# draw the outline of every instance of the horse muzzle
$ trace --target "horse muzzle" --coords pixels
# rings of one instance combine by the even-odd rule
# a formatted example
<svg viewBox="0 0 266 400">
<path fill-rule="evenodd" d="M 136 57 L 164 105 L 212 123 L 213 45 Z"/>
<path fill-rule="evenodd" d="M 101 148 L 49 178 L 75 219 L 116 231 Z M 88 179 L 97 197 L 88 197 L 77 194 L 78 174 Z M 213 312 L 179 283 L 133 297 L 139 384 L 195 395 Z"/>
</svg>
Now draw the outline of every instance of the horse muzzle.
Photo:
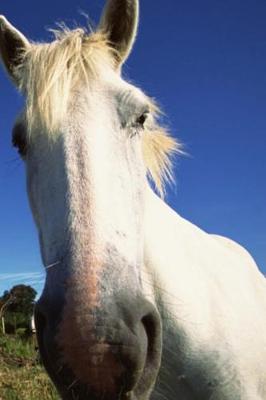
<svg viewBox="0 0 266 400">
<path fill-rule="evenodd" d="M 72 298 L 72 305 L 69 301 L 49 301 L 44 292 L 36 306 L 35 313 L 35 320 L 40 353 L 45 367 L 61 396 L 65 400 L 75 399 L 88 400 L 148 399 L 154 385 L 160 366 L 162 341 L 160 317 L 156 308 L 141 295 L 130 298 L 121 295 L 104 302 L 99 307 L 80 307 L 80 300 L 79 296 Z"/>
</svg>

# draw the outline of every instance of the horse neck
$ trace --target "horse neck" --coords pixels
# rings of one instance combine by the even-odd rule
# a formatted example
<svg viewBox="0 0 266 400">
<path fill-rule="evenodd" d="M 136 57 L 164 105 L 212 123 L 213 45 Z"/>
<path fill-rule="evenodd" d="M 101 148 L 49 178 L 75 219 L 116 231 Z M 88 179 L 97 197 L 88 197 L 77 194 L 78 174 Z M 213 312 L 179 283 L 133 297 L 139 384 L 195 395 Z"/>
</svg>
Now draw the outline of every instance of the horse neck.
<svg viewBox="0 0 266 400">
<path fill-rule="evenodd" d="M 184 220 L 160 198 L 155 194 L 151 188 L 147 185 L 145 193 L 144 225 L 145 239 L 145 250 L 149 250 L 151 243 L 155 244 L 156 242 L 162 250 L 162 254 L 166 251 L 172 251 L 170 255 L 175 252 L 177 235 L 180 227 L 182 230 L 182 224 Z M 149 257 L 150 253 L 145 255 Z"/>
<path fill-rule="evenodd" d="M 148 286 L 153 288 L 153 294 L 158 293 L 158 286 L 160 286 L 161 276 L 164 272 L 175 267 L 177 258 L 177 241 L 178 227 L 181 222 L 182 218 L 154 193 L 152 189 L 147 185 L 145 193 L 144 222 L 144 260 L 145 276 L 149 283 Z"/>
</svg>

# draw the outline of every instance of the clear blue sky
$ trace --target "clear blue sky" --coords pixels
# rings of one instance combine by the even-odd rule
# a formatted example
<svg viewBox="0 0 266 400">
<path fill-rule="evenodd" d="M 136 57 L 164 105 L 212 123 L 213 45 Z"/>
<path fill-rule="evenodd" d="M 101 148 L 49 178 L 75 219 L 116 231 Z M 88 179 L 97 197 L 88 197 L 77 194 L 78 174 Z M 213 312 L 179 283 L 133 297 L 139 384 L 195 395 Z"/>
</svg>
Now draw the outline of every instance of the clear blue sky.
<svg viewBox="0 0 266 400">
<path fill-rule="evenodd" d="M 173 134 L 183 141 L 190 156 L 180 158 L 176 163 L 176 187 L 168 192 L 167 201 L 182 215 L 209 232 L 225 235 L 241 243 L 252 253 L 262 270 L 266 272 L 266 57 L 266 2 L 262 0 L 201 0 L 161 0 L 151 1 L 141 0 L 141 18 L 138 39 L 133 52 L 124 70 L 125 75 L 158 100 L 168 117 L 167 122 Z M 44 277 L 39 254 L 38 240 L 26 199 L 23 165 L 10 145 L 12 122 L 23 101 L 0 70 L 0 77 L 0 262 L 0 295 L 4 289 L 21 282 L 30 284 L 40 291 Z M 34 40 L 46 40 L 50 37 L 45 28 L 54 26 L 54 22 L 62 20 L 71 25 L 73 19 L 80 24 L 86 23 L 79 11 L 86 11 L 94 21 L 98 20 L 104 0 L 48 0 L 41 2 L 30 0 L 1 1 L 0 13 L 4 15 L 30 38 Z"/>
</svg>

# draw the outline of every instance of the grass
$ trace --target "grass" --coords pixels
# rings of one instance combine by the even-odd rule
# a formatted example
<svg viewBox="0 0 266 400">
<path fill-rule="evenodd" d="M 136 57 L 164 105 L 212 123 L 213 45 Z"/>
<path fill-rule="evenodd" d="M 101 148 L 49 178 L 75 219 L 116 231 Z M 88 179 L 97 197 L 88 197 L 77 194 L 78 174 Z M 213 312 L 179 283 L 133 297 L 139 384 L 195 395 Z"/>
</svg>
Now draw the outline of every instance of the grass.
<svg viewBox="0 0 266 400">
<path fill-rule="evenodd" d="M 35 348 L 36 344 L 34 338 L 22 339 L 17 336 L 5 335 L 7 336 L 0 336 L 0 400 L 59 400 L 57 393 L 38 359 L 38 355 Z"/>
</svg>

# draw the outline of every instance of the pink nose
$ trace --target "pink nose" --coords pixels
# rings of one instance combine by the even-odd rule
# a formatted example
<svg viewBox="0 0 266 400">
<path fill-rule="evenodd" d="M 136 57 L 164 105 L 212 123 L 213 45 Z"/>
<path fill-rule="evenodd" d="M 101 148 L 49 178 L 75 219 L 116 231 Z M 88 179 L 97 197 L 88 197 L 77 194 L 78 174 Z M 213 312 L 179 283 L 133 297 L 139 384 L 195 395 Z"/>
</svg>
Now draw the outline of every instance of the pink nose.
<svg viewBox="0 0 266 400">
<path fill-rule="evenodd" d="M 160 364 L 161 350 L 161 329 L 160 318 L 154 306 L 140 296 L 133 300 L 117 298 L 110 304 L 102 309 L 95 309 L 93 318 L 87 314 L 73 315 L 69 313 L 62 318 L 62 307 L 58 307 L 58 301 L 54 308 L 43 295 L 36 307 L 35 314 L 38 341 L 43 362 L 48 372 L 64 400 L 74 398 L 96 400 L 104 398 L 111 400 L 131 396 L 143 395 L 152 388 L 156 379 Z M 71 387 L 72 398 L 67 391 Z"/>
</svg>

